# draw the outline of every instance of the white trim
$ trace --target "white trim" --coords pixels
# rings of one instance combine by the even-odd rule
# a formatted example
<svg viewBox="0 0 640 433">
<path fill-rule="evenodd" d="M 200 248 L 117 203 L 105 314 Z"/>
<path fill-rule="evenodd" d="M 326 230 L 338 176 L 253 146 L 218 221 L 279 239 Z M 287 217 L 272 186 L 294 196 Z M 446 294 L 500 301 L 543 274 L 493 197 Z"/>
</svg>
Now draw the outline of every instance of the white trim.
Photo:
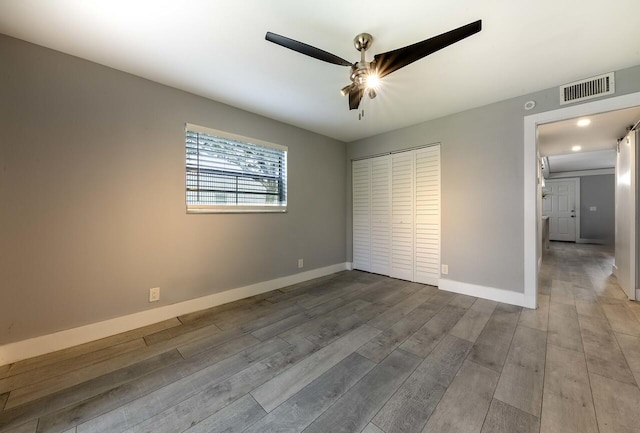
<svg viewBox="0 0 640 433">
<path fill-rule="evenodd" d="M 446 279 L 440 279 L 439 284 L 439 289 L 447 291 L 472 296 L 524 307 L 529 308 L 535 308 L 535 304 L 530 303 L 530 298 L 527 298 L 524 293 L 467 283 Z"/>
<path fill-rule="evenodd" d="M 96 340 L 156 323 L 185 314 L 209 308 L 316 278 L 349 269 L 349 263 L 341 263 L 329 266 L 295 274 L 221 292 L 190 300 L 87 325 L 0 346 L 0 366 Z"/>
<path fill-rule="evenodd" d="M 524 117 L 524 188 L 523 192 L 524 212 L 524 295 L 528 305 L 536 305 L 537 301 L 537 208 L 537 181 L 536 177 L 537 159 L 537 126 L 546 123 L 621 109 L 628 108 L 640 105 L 640 92 L 619 96 L 536 114 Z"/>
<path fill-rule="evenodd" d="M 240 141 L 246 143 L 258 145 L 279 150 L 288 151 L 288 147 L 286 146 L 258 139 L 244 136 L 210 128 L 193 124 L 187 123 L 185 125 L 185 131 L 192 131 L 206 134 L 231 140 Z"/>
<path fill-rule="evenodd" d="M 612 274 L 617 277 L 618 267 L 614 264 L 612 264 Z"/>
<path fill-rule="evenodd" d="M 546 177 L 549 180 L 553 179 L 557 179 L 571 177 L 579 177 L 599 175 L 615 174 L 615 168 L 606 168 L 602 169 L 598 169 L 586 170 L 563 172 L 551 173 Z"/>
<path fill-rule="evenodd" d="M 350 270 L 349 271 L 353 270 L 353 262 L 346 262 L 345 264 L 346 270 Z"/>
</svg>

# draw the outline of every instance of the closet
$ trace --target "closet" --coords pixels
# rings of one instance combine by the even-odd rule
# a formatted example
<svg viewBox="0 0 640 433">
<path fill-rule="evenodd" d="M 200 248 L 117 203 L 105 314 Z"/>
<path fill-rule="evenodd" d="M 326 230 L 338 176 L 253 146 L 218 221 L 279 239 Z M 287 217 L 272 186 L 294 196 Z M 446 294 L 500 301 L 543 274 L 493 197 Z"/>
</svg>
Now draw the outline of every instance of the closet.
<svg viewBox="0 0 640 433">
<path fill-rule="evenodd" d="M 352 166 L 353 208 L 353 268 L 426 284 L 438 285 L 440 275 L 440 145 L 433 146 L 354 161 Z"/>
</svg>

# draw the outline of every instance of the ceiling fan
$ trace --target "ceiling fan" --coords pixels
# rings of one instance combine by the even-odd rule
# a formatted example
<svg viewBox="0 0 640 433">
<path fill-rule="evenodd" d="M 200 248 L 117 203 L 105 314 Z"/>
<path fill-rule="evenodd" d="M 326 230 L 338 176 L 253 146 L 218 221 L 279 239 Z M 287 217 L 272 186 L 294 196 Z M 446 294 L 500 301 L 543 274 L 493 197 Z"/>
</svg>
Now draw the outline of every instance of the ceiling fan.
<svg viewBox="0 0 640 433">
<path fill-rule="evenodd" d="M 391 51 L 375 55 L 372 62 L 366 62 L 365 53 L 373 43 L 373 37 L 367 33 L 361 33 L 354 38 L 354 45 L 361 55 L 360 61 L 352 63 L 336 55 L 304 43 L 270 32 L 266 32 L 266 40 L 322 61 L 351 68 L 350 78 L 352 82 L 341 90 L 343 96 L 349 95 L 349 106 L 351 110 L 358 108 L 366 91 L 371 99 L 376 97 L 375 89 L 381 78 L 428 55 L 481 31 L 483 21 L 479 20 L 442 34 L 408 46 Z"/>
</svg>

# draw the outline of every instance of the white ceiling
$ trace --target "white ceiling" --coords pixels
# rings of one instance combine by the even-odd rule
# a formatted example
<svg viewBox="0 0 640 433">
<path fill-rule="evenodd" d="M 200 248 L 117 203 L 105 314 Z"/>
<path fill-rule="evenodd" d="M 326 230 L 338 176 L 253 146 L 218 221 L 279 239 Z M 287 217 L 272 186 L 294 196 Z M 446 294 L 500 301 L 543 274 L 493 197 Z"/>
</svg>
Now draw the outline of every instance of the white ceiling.
<svg viewBox="0 0 640 433">
<path fill-rule="evenodd" d="M 549 156 L 548 161 L 549 171 L 552 173 L 576 171 L 589 170 L 608 168 L 614 168 L 616 160 L 616 149 L 605 150 L 586 152 L 575 153 L 571 154 Z"/>
<path fill-rule="evenodd" d="M 608 112 L 582 118 L 576 118 L 542 125 L 538 126 L 538 148 L 541 156 L 547 156 L 550 173 L 608 168 L 615 167 L 617 140 L 625 136 L 628 128 L 640 120 L 640 106 L 632 108 Z M 587 119 L 591 122 L 586 126 L 578 126 L 577 121 Z M 580 146 L 580 150 L 576 152 L 572 151 L 573 146 Z"/>
<path fill-rule="evenodd" d="M 191 92 L 335 138 L 350 141 L 594 75 L 640 64 L 640 26 L 628 20 L 629 11 L 637 10 L 637 0 L 611 0 L 604 5 L 600 0 L 547 0 L 525 1 L 501 0 L 405 0 L 395 1 L 369 0 L 365 2 L 329 0 L 314 2 L 295 0 L 1 0 L 0 5 L 0 32 Z M 376 38 L 367 58 L 444 32 L 482 18 L 483 31 L 386 77 L 376 100 L 364 99 L 365 119 L 359 122 L 356 110 L 349 112 L 346 99 L 338 91 L 348 83 L 348 69 L 309 58 L 264 40 L 267 30 L 313 45 L 349 60 L 359 59 L 351 41 L 358 32 L 369 32 Z"/>
</svg>

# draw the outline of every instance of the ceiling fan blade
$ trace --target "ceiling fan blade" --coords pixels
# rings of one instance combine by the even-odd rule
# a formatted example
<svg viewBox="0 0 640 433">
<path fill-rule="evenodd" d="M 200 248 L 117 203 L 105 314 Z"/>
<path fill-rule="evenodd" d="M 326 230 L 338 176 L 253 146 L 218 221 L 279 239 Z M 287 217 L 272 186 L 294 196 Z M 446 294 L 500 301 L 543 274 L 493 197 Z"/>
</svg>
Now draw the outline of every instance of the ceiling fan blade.
<svg viewBox="0 0 640 433">
<path fill-rule="evenodd" d="M 363 97 L 364 93 L 364 89 L 358 87 L 350 91 L 349 96 L 349 104 L 350 110 L 357 109 L 358 109 L 360 103 Z"/>
<path fill-rule="evenodd" d="M 328 52 L 312 46 L 271 32 L 267 32 L 265 38 L 266 40 L 290 49 L 305 55 L 330 63 L 343 66 L 352 66 L 352 63 L 335 55 Z"/>
<path fill-rule="evenodd" d="M 378 54 L 374 56 L 374 66 L 378 71 L 379 77 L 383 77 L 428 55 L 481 31 L 482 27 L 482 20 L 474 22 L 450 31 L 431 38 L 408 46 L 384 53 Z"/>
</svg>

